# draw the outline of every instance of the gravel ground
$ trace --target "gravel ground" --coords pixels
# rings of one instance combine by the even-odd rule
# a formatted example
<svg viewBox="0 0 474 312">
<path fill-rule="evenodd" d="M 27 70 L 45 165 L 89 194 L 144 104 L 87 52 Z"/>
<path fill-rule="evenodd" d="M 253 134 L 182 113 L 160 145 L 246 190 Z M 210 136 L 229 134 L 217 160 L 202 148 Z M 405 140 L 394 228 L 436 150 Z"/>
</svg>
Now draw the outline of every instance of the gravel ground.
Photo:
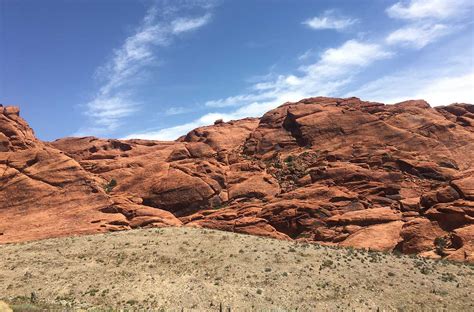
<svg viewBox="0 0 474 312">
<path fill-rule="evenodd" d="M 309 311 L 474 311 L 474 266 L 465 264 L 350 249 L 338 249 L 312 244 L 298 243 L 210 230 L 187 228 L 166 228 L 162 229 L 145 229 L 86 236 L 53 239 L 0 246 L 0 299 L 6 301 L 16 311 L 61 310 L 197 311 Z"/>
</svg>

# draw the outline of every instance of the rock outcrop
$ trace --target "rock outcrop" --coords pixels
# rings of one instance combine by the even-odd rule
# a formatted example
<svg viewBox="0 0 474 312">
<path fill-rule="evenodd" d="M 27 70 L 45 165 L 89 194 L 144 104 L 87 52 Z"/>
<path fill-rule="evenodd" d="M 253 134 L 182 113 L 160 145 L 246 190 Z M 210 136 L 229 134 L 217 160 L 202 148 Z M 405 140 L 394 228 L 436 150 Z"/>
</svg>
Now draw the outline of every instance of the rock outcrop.
<svg viewBox="0 0 474 312">
<path fill-rule="evenodd" d="M 228 122 L 218 121 L 213 125 L 196 129 L 174 142 L 100 139 L 92 137 L 62 139 L 49 143 L 38 141 L 28 126 L 19 116 L 18 108 L 0 107 L 0 169 L 3 173 L 0 184 L 0 242 L 6 242 L 101 231 L 118 230 L 147 226 L 197 226 L 286 239 L 314 241 L 326 244 L 408 253 L 466 261 L 473 260 L 474 187 L 474 106 L 469 104 L 453 104 L 449 106 L 432 108 L 425 101 L 419 100 L 387 105 L 352 98 L 344 99 L 318 97 L 285 104 L 268 112 L 259 119 L 252 118 Z"/>
<path fill-rule="evenodd" d="M 152 209 L 153 213 L 140 213 L 138 222 L 136 214 L 128 214 L 123 211 L 144 211 L 135 208 L 135 204 L 122 200 L 118 205 L 113 197 L 106 193 L 104 187 L 108 182 L 105 178 L 87 171 L 81 164 L 58 149 L 36 139 L 32 130 L 20 116 L 17 107 L 0 107 L 0 140 L 3 147 L 0 153 L 0 242 L 15 242 L 52 237 L 91 233 L 132 228 L 136 224 L 180 225 L 180 221 L 168 212 Z"/>
</svg>

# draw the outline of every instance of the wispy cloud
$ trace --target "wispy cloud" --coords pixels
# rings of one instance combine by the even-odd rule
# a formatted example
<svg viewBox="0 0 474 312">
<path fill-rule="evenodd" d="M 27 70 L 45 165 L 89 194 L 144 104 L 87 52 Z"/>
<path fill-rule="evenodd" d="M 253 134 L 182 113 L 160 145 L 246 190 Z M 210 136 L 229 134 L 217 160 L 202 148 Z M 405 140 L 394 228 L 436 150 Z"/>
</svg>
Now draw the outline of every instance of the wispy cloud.
<svg viewBox="0 0 474 312">
<path fill-rule="evenodd" d="M 387 103 L 394 103 L 409 99 L 425 99 L 432 105 L 447 105 L 456 102 L 465 102 L 472 103 L 474 99 L 474 58 L 471 33 L 468 32 L 451 40 L 449 45 L 440 45 L 423 53 L 423 61 L 412 63 L 399 69 L 392 71 L 360 86 L 353 87 L 351 91 L 347 92 L 344 96 L 354 95 L 376 101 Z"/>
<path fill-rule="evenodd" d="M 266 97 L 265 95 L 255 94 L 240 94 L 242 95 L 231 96 L 226 98 L 208 101 L 204 104 L 209 107 L 214 107 L 219 108 L 240 105 L 242 105 L 242 103 L 257 101 L 261 99 Z"/>
<path fill-rule="evenodd" d="M 121 47 L 115 50 L 110 61 L 98 68 L 96 75 L 102 83 L 98 91 L 89 102 L 85 104 L 85 113 L 89 118 L 90 124 L 80 129 L 75 135 L 105 135 L 111 133 L 119 127 L 123 119 L 133 114 L 140 109 L 140 104 L 134 98 L 134 87 L 146 75 L 146 69 L 157 61 L 155 48 L 169 45 L 175 37 L 183 33 L 193 31 L 207 24 L 211 18 L 211 14 L 208 12 L 201 16 L 185 17 L 179 16 L 181 4 L 185 7 L 199 6 L 206 9 L 211 7 L 208 2 L 200 1 L 177 1 L 173 7 L 164 7 L 152 6 L 146 13 L 140 25 L 131 36 L 127 37 Z M 159 9 L 162 13 L 158 15 Z"/>
<path fill-rule="evenodd" d="M 200 17 L 194 18 L 179 18 L 173 21 L 171 27 L 171 32 L 174 34 L 178 34 L 184 32 L 190 31 L 201 27 L 208 23 L 209 22 L 211 18 L 211 13 L 210 15 L 209 13 L 205 15 Z"/>
<path fill-rule="evenodd" d="M 437 78 L 427 82 L 412 98 L 420 98 L 424 97 L 431 105 L 447 105 L 456 102 L 472 103 L 474 96 L 474 69 L 470 72 L 465 74 L 442 77 L 437 77 Z"/>
<path fill-rule="evenodd" d="M 361 86 L 356 76 L 376 62 L 393 57 L 403 52 L 401 48 L 410 47 L 419 49 L 449 34 L 453 33 L 457 26 L 452 22 L 463 16 L 470 7 L 467 1 L 459 0 L 448 1 L 434 0 L 412 0 L 397 3 L 386 10 L 390 17 L 406 20 L 406 24 L 376 41 L 350 39 L 338 47 L 325 49 L 314 62 L 300 67 L 291 74 L 279 75 L 264 75 L 262 80 L 255 82 L 243 93 L 219 99 L 210 100 L 205 103 L 208 109 L 220 109 L 232 107 L 230 112 L 222 113 L 211 112 L 185 124 L 163 129 L 147 131 L 130 135 L 128 137 L 168 140 L 174 139 L 197 127 L 212 124 L 217 118 L 226 120 L 260 116 L 267 111 L 284 103 L 315 95 L 330 96 L 356 96 L 388 103 L 393 103 L 410 98 L 424 98 L 434 105 L 448 104 L 455 101 L 472 101 L 474 86 L 474 73 L 472 69 L 472 56 L 460 58 L 456 63 L 439 64 L 441 68 L 431 66 L 427 69 L 413 67 L 375 79 Z M 306 25 L 314 29 L 329 29 L 342 30 L 356 23 L 357 19 L 345 18 L 340 16 L 336 18 L 331 10 L 321 15 L 305 21 Z M 299 60 L 307 60 L 309 55 L 318 57 L 314 50 L 309 50 Z M 448 7 L 451 2 L 453 7 Z"/>
<path fill-rule="evenodd" d="M 130 134 L 122 139 L 141 139 L 162 140 L 167 141 L 174 140 L 192 130 L 198 127 L 211 124 L 218 119 L 229 119 L 227 114 L 211 113 L 212 114 L 207 114 L 198 119 L 184 124 L 162 129 L 158 130 L 151 130 L 138 133 Z"/>
<path fill-rule="evenodd" d="M 456 102 L 464 102 L 471 103 L 474 98 L 474 70 L 462 73 L 445 73 L 441 70 L 416 70 L 412 69 L 403 71 L 377 79 L 366 84 L 359 88 L 348 93 L 346 96 L 355 94 L 365 98 L 386 103 L 395 103 L 410 99 L 424 99 L 434 106 L 443 105 L 447 105 Z"/>
<path fill-rule="evenodd" d="M 259 105 L 254 102 L 264 101 L 272 99 L 287 100 L 293 100 L 299 97 L 307 96 L 311 94 L 324 94 L 329 95 L 342 86 L 348 83 L 355 74 L 361 69 L 378 60 L 391 57 L 392 53 L 386 50 L 381 46 L 377 44 L 360 42 L 356 40 L 350 40 L 337 48 L 331 48 L 324 51 L 317 62 L 307 65 L 299 67 L 299 74 L 280 75 L 273 79 L 256 83 L 251 88 L 253 92 L 247 93 L 207 102 L 206 105 L 212 107 L 221 107 L 250 104 Z"/>
<path fill-rule="evenodd" d="M 327 29 L 331 29 L 339 31 L 343 30 L 359 22 L 355 19 L 337 15 L 334 10 L 327 10 L 322 15 L 311 18 L 302 23 L 313 29 L 320 30 Z"/>
<path fill-rule="evenodd" d="M 398 2 L 386 9 L 388 16 L 392 18 L 405 20 L 409 21 L 406 25 L 390 33 L 386 38 L 387 43 L 393 45 L 399 45 L 403 47 L 411 47 L 416 49 L 420 49 L 446 35 L 454 32 L 462 27 L 456 24 L 457 22 L 472 14 L 471 10 L 474 6 L 474 1 L 470 0 L 409 0 L 411 1 Z"/>
<path fill-rule="evenodd" d="M 298 74 L 280 75 L 269 80 L 256 83 L 251 87 L 249 93 L 206 102 L 207 107 L 216 107 L 239 106 L 229 113 L 210 113 L 188 123 L 173 127 L 128 135 L 127 138 L 143 138 L 165 140 L 175 139 L 196 127 L 210 124 L 217 119 L 231 120 L 247 117 L 255 117 L 260 116 L 267 111 L 287 101 L 293 101 L 316 94 L 321 95 L 332 95 L 350 82 L 353 77 L 364 68 L 379 60 L 391 57 L 392 53 L 386 50 L 380 45 L 353 40 L 349 40 L 337 48 L 331 48 L 324 51 L 317 62 L 299 68 Z"/>
<path fill-rule="evenodd" d="M 452 30 L 451 28 L 443 24 L 433 24 L 435 25 L 427 24 L 415 24 L 407 26 L 398 29 L 389 34 L 386 39 L 386 43 L 393 45 L 399 45 L 417 48 L 420 49 L 444 36 L 450 33 Z"/>
<path fill-rule="evenodd" d="M 308 49 L 310 50 L 307 50 L 303 53 L 299 55 L 298 55 L 297 59 L 301 61 L 302 61 L 306 60 L 310 58 L 314 55 L 314 51 L 312 49 Z"/>
<path fill-rule="evenodd" d="M 437 77 L 432 73 L 425 73 L 421 74 L 414 72 L 403 72 L 398 74 L 385 77 L 374 81 L 364 86 L 357 90 L 352 91 L 345 95 L 347 97 L 356 95 L 363 98 L 386 103 L 395 103 L 410 99 L 425 99 L 432 105 L 446 105 L 456 102 L 472 102 L 474 95 L 474 72 L 468 73 L 458 76 L 453 76 Z M 276 107 L 287 101 L 294 101 L 308 96 L 309 95 L 292 94 L 282 94 L 272 99 L 262 102 L 255 102 L 241 107 L 229 113 L 208 113 L 197 119 L 190 122 L 175 126 L 158 130 L 152 130 L 128 135 L 123 139 L 133 139 L 133 138 L 170 141 L 175 139 L 198 127 L 209 125 L 219 118 L 225 121 L 240 119 L 246 117 L 256 117 L 260 116 L 267 111 Z"/>
<path fill-rule="evenodd" d="M 171 116 L 185 114 L 193 111 L 193 109 L 191 108 L 179 106 L 174 106 L 169 108 L 163 113 L 167 116 Z"/>
<path fill-rule="evenodd" d="M 456 17 L 458 17 L 467 13 L 470 7 L 474 6 L 474 2 L 471 0 L 412 0 L 408 1 L 400 1 L 389 7 L 386 11 L 389 16 L 394 18 L 410 20 L 429 19 L 446 19 Z"/>
</svg>

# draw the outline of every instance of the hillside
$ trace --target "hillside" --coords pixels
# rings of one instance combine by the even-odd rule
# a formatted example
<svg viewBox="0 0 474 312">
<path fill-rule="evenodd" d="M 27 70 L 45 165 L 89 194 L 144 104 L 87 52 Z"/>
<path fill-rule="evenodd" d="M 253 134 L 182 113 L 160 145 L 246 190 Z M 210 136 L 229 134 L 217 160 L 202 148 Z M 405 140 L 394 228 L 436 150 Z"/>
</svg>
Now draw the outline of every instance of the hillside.
<svg viewBox="0 0 474 312">
<path fill-rule="evenodd" d="M 469 104 L 454 104 L 444 107 L 432 107 L 420 100 L 387 105 L 350 98 L 345 99 L 317 97 L 283 105 L 268 112 L 259 119 L 246 119 L 228 122 L 216 121 L 215 125 L 196 129 L 174 142 L 102 139 L 92 137 L 59 139 L 53 142 L 43 142 L 35 138 L 34 134 L 15 107 L 0 107 L 0 243 L 13 242 L 150 227 L 177 226 L 201 227 L 289 240 L 308 241 L 337 246 L 349 246 L 464 261 L 474 261 L 474 106 Z"/>
<path fill-rule="evenodd" d="M 0 299 L 8 302 L 16 309 L 31 309 L 35 307 L 59 311 L 97 308 L 101 310 L 116 309 L 170 311 L 219 311 L 220 307 L 225 311 L 230 307 L 232 311 L 260 311 L 264 310 L 295 311 L 330 311 L 343 310 L 370 311 L 443 311 L 473 311 L 472 288 L 474 281 L 474 266 L 464 264 L 429 260 L 419 257 L 398 256 L 384 253 L 359 251 L 351 249 L 336 249 L 318 245 L 285 241 L 204 229 L 182 228 L 132 230 L 123 232 L 53 239 L 0 246 Z"/>
</svg>

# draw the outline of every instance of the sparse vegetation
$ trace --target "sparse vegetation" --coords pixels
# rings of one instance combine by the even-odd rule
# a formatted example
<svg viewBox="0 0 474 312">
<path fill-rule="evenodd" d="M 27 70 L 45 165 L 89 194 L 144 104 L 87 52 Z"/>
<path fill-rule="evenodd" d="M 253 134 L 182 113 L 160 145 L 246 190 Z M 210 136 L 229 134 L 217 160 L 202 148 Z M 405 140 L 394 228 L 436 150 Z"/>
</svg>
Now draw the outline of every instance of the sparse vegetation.
<svg viewBox="0 0 474 312">
<path fill-rule="evenodd" d="M 104 190 L 106 193 L 110 193 L 117 185 L 117 181 L 115 179 L 111 179 L 105 186 L 104 184 Z"/>
<path fill-rule="evenodd" d="M 444 237 L 437 237 L 434 242 L 436 248 L 436 252 L 440 255 L 445 255 L 445 253 L 444 251 L 448 244 L 448 240 Z"/>
<path fill-rule="evenodd" d="M 233 310 L 333 311 L 348 310 L 378 311 L 405 310 L 446 310 L 445 305 L 454 311 L 472 311 L 474 307 L 470 297 L 474 275 L 474 267 L 466 264 L 430 260 L 416 256 L 411 257 L 351 248 L 339 248 L 306 243 L 298 243 L 203 229 L 181 228 L 162 228 L 63 238 L 0 246 L 0 300 L 6 301 L 17 311 L 55 311 L 82 310 L 103 311 L 129 310 L 138 311 L 201 310 L 218 311 L 220 307 Z"/>
<path fill-rule="evenodd" d="M 266 162 L 267 169 L 279 182 L 281 187 L 287 191 L 294 189 L 298 182 L 298 180 L 308 174 L 307 170 L 311 164 L 315 163 L 319 156 L 315 151 L 307 150 L 299 154 L 294 154 L 285 156 L 281 155 L 277 157 L 270 161 Z"/>
</svg>

